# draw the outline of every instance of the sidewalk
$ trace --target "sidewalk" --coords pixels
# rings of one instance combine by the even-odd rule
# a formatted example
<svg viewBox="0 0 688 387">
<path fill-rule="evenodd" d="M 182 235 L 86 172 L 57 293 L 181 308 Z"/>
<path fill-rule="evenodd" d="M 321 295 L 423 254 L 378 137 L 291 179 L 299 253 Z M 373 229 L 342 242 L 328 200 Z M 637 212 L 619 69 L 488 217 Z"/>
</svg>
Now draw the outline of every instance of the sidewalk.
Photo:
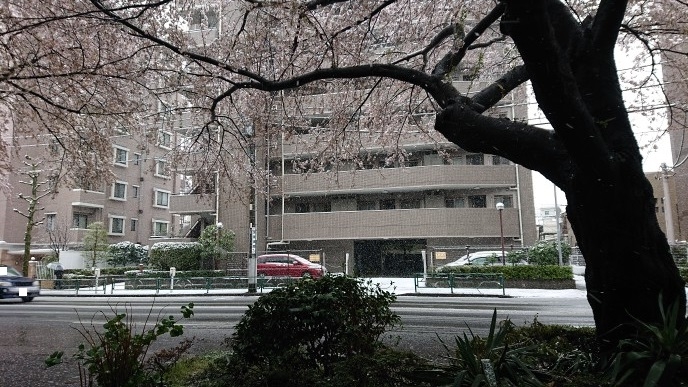
<svg viewBox="0 0 688 387">
<path fill-rule="evenodd" d="M 364 283 L 371 279 L 373 284 L 379 284 L 381 288 L 400 296 L 424 295 L 441 296 L 478 296 L 532 298 L 586 298 L 584 278 L 580 275 L 573 275 L 576 282 L 576 289 L 560 289 L 556 290 L 544 289 L 518 289 L 514 288 L 496 289 L 454 288 L 425 288 L 422 281 L 415 287 L 413 278 L 376 278 L 364 279 Z M 180 296 L 255 296 L 269 292 L 272 288 L 259 289 L 257 293 L 248 293 L 247 288 L 239 289 L 184 289 L 174 288 L 170 289 L 169 284 L 158 291 L 151 289 L 133 290 L 124 288 L 124 284 L 116 284 L 96 288 L 82 288 L 77 291 L 73 290 L 41 289 L 41 296 L 118 297 L 129 297 L 144 296 L 149 297 Z"/>
</svg>

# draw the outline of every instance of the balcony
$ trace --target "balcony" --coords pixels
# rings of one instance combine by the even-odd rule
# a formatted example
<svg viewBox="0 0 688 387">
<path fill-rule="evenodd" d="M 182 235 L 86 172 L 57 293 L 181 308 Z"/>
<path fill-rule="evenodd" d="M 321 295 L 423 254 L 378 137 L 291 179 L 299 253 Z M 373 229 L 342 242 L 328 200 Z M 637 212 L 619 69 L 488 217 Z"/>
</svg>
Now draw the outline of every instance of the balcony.
<svg viewBox="0 0 688 387">
<path fill-rule="evenodd" d="M 78 189 L 74 189 L 63 193 L 61 191 L 60 196 L 64 195 L 64 202 L 71 203 L 72 206 L 80 207 L 99 208 L 104 208 L 106 196 L 105 193 L 101 192 Z"/>
<path fill-rule="evenodd" d="M 214 213 L 216 212 L 216 194 L 202 194 L 170 195 L 169 212 L 173 214 L 191 214 Z"/>
<path fill-rule="evenodd" d="M 498 210 L 490 208 L 435 208 L 429 209 L 355 211 L 308 213 L 284 213 L 284 235 L 281 234 L 281 216 L 270 216 L 271 237 L 275 240 L 316 240 L 339 239 L 419 238 L 452 237 L 500 237 L 500 226 Z M 519 230 L 518 208 L 508 208 L 503 210 L 504 238 L 521 238 Z"/>
<path fill-rule="evenodd" d="M 437 165 L 416 167 L 363 170 L 334 174 L 326 173 L 283 175 L 285 194 L 291 196 L 318 196 L 328 194 L 361 194 L 381 192 L 419 191 L 441 189 L 455 189 L 512 187 L 517 185 L 515 170 L 515 166 L 496 166 Z M 277 189 L 281 186 L 278 180 Z M 273 191 L 273 195 L 280 192 Z"/>
</svg>

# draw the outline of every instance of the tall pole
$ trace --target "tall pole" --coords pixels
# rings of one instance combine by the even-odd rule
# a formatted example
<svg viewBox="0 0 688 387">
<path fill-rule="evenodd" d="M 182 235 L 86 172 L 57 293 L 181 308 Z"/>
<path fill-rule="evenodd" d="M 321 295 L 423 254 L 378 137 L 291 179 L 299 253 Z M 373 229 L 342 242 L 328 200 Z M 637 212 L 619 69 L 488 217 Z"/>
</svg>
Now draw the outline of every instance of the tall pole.
<svg viewBox="0 0 688 387">
<path fill-rule="evenodd" d="M 666 234 L 667 240 L 669 244 L 674 244 L 676 239 L 675 239 L 673 223 L 673 210 L 669 188 L 668 180 L 669 176 L 669 169 L 665 162 L 660 165 L 662 172 L 661 176 L 663 188 L 663 196 L 664 200 L 663 204 L 665 221 L 666 229 Z"/>
<path fill-rule="evenodd" d="M 497 207 L 499 213 L 500 233 L 501 246 L 502 258 L 502 264 L 505 265 L 505 247 L 504 242 L 503 221 L 503 217 L 502 213 L 505 206 L 502 202 L 498 202 L 496 205 L 496 209 Z"/>
<path fill-rule="evenodd" d="M 554 184 L 554 197 L 555 207 L 556 223 L 557 237 L 556 242 L 558 254 L 559 266 L 563 266 L 563 261 L 561 241 L 561 216 L 557 198 L 557 188 Z"/>
</svg>

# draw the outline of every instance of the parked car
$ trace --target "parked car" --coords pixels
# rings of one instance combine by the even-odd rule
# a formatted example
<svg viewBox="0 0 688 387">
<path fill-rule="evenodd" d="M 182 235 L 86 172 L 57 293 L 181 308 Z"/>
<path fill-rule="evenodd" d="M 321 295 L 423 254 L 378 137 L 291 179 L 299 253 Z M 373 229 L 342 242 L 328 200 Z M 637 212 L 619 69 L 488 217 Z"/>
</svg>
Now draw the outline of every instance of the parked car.
<svg viewBox="0 0 688 387">
<path fill-rule="evenodd" d="M 471 253 L 463 256 L 458 259 L 441 267 L 451 267 L 467 265 L 473 265 L 477 266 L 484 265 L 493 265 L 502 264 L 502 251 L 479 251 L 477 252 Z"/>
<path fill-rule="evenodd" d="M 295 277 L 318 278 L 323 276 L 327 271 L 325 267 L 319 264 L 311 262 L 303 257 L 293 254 L 266 254 L 257 257 L 257 272 L 259 276 L 290 277 Z"/>
<path fill-rule="evenodd" d="M 34 297 L 38 296 L 40 292 L 40 286 L 39 281 L 27 277 L 23 277 L 21 273 L 14 268 L 2 265 L 4 266 L 0 266 L 0 299 L 13 298 L 21 298 L 23 302 L 28 302 L 32 301 Z"/>
</svg>

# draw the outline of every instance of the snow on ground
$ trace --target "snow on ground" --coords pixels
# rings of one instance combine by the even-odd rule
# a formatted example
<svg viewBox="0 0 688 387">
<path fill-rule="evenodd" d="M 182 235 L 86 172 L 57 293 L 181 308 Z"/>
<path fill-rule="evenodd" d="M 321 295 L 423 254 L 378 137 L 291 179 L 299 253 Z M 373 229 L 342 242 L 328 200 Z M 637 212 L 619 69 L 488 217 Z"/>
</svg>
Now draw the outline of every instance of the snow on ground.
<svg viewBox="0 0 688 387">
<path fill-rule="evenodd" d="M 425 283 L 422 278 L 370 278 L 373 284 L 379 284 L 381 288 L 399 295 L 408 295 L 419 294 L 435 295 L 498 296 L 503 296 L 525 298 L 586 298 L 584 279 L 581 275 L 573 275 L 576 282 L 576 289 L 562 289 L 558 290 L 542 289 L 523 289 L 507 288 L 503 289 L 481 288 L 447 288 L 425 287 Z M 77 291 L 69 290 L 41 289 L 41 295 L 50 296 L 155 296 L 204 295 L 230 295 L 234 294 L 239 295 L 246 294 L 248 289 L 188 289 L 170 288 L 169 284 L 158 291 L 151 289 L 139 290 L 125 289 L 123 283 L 96 288 L 82 288 Z M 265 289 L 261 292 L 268 292 L 270 289 Z"/>
</svg>

